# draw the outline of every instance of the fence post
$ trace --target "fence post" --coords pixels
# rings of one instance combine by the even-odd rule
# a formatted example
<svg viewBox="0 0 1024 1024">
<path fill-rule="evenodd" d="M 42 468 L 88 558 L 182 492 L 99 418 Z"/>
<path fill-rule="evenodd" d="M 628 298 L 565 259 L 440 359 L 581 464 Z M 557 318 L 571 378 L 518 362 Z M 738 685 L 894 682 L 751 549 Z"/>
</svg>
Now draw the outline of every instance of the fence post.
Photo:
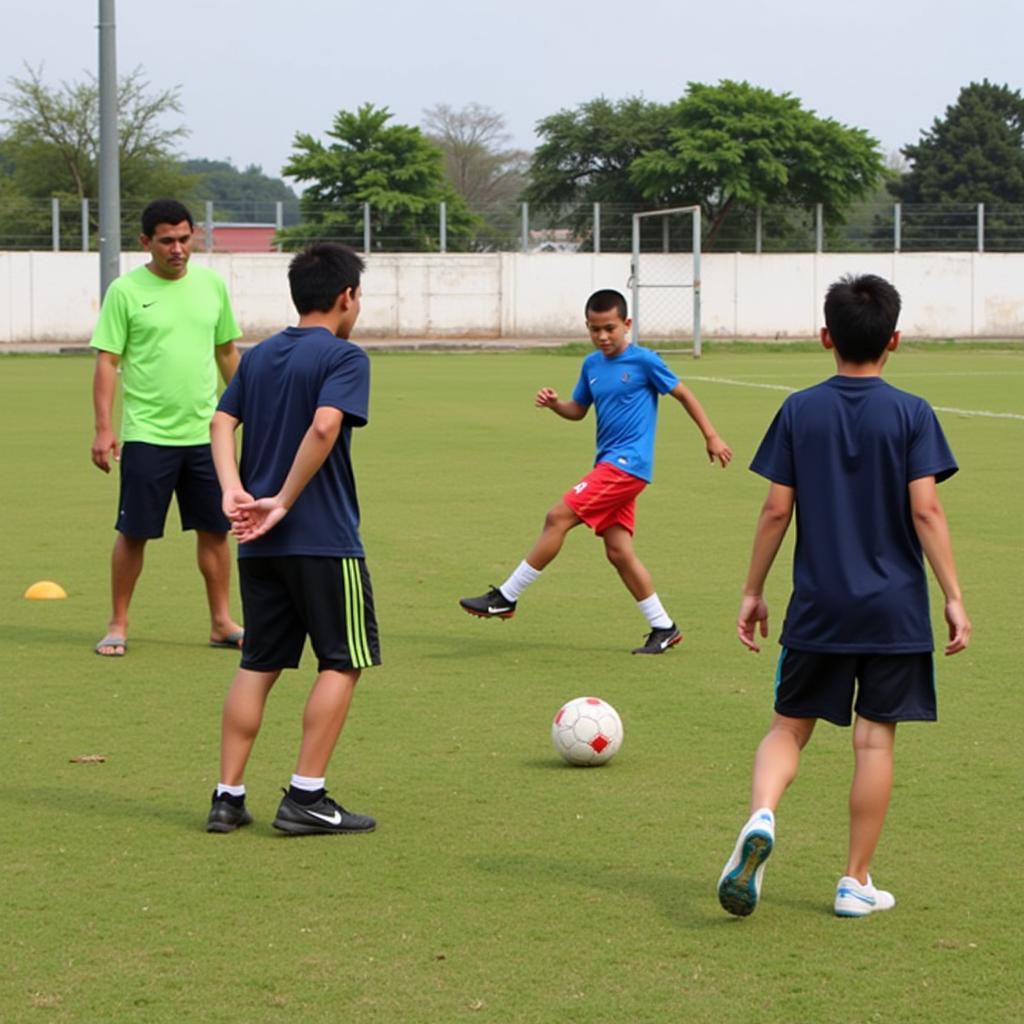
<svg viewBox="0 0 1024 1024">
<path fill-rule="evenodd" d="M 276 232 L 280 233 L 283 228 L 283 201 L 277 200 L 275 206 L 275 226 Z M 276 251 L 280 253 L 282 250 L 282 246 L 279 241 L 276 247 Z"/>
<path fill-rule="evenodd" d="M 90 245 L 89 232 L 89 199 L 83 197 L 81 201 L 81 232 L 82 236 L 81 249 L 82 252 L 89 252 Z"/>
<path fill-rule="evenodd" d="M 529 218 L 528 203 L 524 201 L 521 205 L 521 247 L 523 253 L 527 253 L 529 246 Z"/>
<path fill-rule="evenodd" d="M 601 250 L 601 216 L 600 203 L 596 201 L 593 205 L 593 252 L 598 255 Z"/>
<path fill-rule="evenodd" d="M 977 203 L 977 249 L 978 253 L 984 253 L 984 229 L 985 225 L 984 208 L 984 203 Z"/>
<path fill-rule="evenodd" d="M 901 250 L 901 224 L 902 204 L 897 202 L 894 206 L 894 252 L 898 254 Z"/>
<path fill-rule="evenodd" d="M 208 199 L 205 203 L 205 217 L 206 251 L 211 254 L 214 250 L 214 232 L 213 209 L 213 201 Z"/>
<path fill-rule="evenodd" d="M 759 204 L 756 209 L 755 220 L 755 254 L 761 254 L 763 246 L 763 217 L 762 219 L 763 209 Z"/>
<path fill-rule="evenodd" d="M 446 202 L 442 200 L 439 204 L 439 241 L 441 253 L 446 253 L 446 235 L 447 231 L 446 218 Z"/>
<path fill-rule="evenodd" d="M 370 254 L 372 240 L 371 235 L 371 209 L 369 201 L 363 204 L 363 230 L 364 252 Z"/>
<path fill-rule="evenodd" d="M 670 226 L 668 216 L 662 218 L 662 252 L 666 254 L 670 252 Z"/>
<path fill-rule="evenodd" d="M 823 207 L 820 202 L 815 205 L 815 250 L 818 254 L 823 252 Z"/>
<path fill-rule="evenodd" d="M 60 202 L 58 197 L 51 197 L 51 220 L 52 248 L 54 252 L 60 252 Z"/>
</svg>

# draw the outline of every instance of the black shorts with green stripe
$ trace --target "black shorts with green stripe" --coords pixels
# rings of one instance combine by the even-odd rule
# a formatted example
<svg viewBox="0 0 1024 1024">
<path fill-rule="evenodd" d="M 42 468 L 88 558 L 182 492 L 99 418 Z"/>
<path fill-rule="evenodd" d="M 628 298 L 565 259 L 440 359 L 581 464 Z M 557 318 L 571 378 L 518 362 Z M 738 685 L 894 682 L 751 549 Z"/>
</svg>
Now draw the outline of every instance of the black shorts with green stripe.
<svg viewBox="0 0 1024 1024">
<path fill-rule="evenodd" d="M 370 576 L 363 558 L 340 558 L 313 556 L 240 557 L 238 565 L 245 626 L 241 667 L 255 671 L 271 671 L 298 667 L 307 635 L 318 658 L 318 670 L 353 671 L 380 664 L 380 652 Z"/>
</svg>

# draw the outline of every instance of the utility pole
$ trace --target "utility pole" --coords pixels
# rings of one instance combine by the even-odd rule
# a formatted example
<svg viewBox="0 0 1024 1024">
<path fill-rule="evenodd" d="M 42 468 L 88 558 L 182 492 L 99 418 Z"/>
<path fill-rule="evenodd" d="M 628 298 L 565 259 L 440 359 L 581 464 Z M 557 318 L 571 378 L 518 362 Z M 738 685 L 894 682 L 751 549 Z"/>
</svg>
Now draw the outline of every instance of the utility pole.
<svg viewBox="0 0 1024 1024">
<path fill-rule="evenodd" d="M 115 0 L 99 0 L 99 115 L 100 119 L 99 162 L 99 223 L 100 295 L 101 301 L 111 282 L 119 276 L 120 268 L 121 235 L 117 90 Z"/>
</svg>

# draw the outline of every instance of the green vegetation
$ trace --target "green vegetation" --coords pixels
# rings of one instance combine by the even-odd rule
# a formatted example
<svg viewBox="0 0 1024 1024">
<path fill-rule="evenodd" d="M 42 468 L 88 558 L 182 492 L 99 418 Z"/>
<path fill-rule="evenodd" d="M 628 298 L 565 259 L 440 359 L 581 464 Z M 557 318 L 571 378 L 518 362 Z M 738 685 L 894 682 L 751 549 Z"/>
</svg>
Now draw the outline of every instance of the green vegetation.
<svg viewBox="0 0 1024 1024">
<path fill-rule="evenodd" d="M 900 729 L 895 797 L 874 874 L 900 901 L 893 913 L 858 922 L 834 919 L 830 900 L 844 857 L 850 734 L 822 725 L 779 815 L 779 845 L 766 873 L 764 904 L 750 920 L 731 919 L 718 908 L 713 887 L 745 815 L 751 754 L 769 718 L 774 655 L 745 653 L 732 626 L 764 483 L 744 468 L 786 388 L 808 385 L 830 372 L 826 353 L 747 350 L 668 358 L 703 400 L 738 457 L 727 472 L 707 467 L 695 429 L 676 407 L 663 408 L 656 483 L 640 500 L 638 546 L 687 637 L 669 656 L 640 660 L 625 653 L 647 630 L 592 537 L 579 530 L 510 623 L 475 621 L 458 610 L 457 597 L 500 581 L 540 528 L 543 512 L 589 463 L 594 423 L 568 424 L 531 407 L 537 386 L 573 387 L 579 360 L 538 353 L 489 355 L 375 354 L 371 425 L 353 441 L 386 665 L 365 673 L 329 781 L 341 801 L 380 820 L 375 835 L 288 839 L 268 825 L 291 768 L 312 661 L 279 682 L 247 778 L 255 825 L 228 837 L 202 832 L 217 765 L 220 708 L 236 659 L 210 648 L 192 541 L 170 516 L 167 538 L 152 546 L 134 607 L 128 656 L 112 663 L 90 653 L 107 616 L 107 569 L 117 484 L 89 465 L 91 361 L 43 357 L 4 359 L 0 387 L 7 426 L 1 745 L 5 752 L 0 1017 L 6 1024 L 323 1021 L 388 1024 L 601 1022 L 719 1024 L 755 1018 L 764 1024 L 1016 1023 L 1020 1013 L 1013 857 L 1022 833 L 1010 796 L 1021 775 L 1018 604 L 1022 566 L 1018 518 L 1024 495 L 1019 459 L 1024 422 L 939 413 L 963 471 L 941 487 L 976 633 L 968 652 L 937 665 L 941 722 Z M 949 349 L 897 352 L 887 378 L 943 407 L 1021 414 L 1024 352 Z M 592 770 L 563 767 L 548 742 L 549 719 L 564 700 L 589 691 L 612 701 L 625 721 L 625 747 L 609 766 Z M 788 594 L 787 547 L 768 587 L 774 641 Z M 42 577 L 63 583 L 67 601 L 24 602 L 23 589 Z"/>
</svg>

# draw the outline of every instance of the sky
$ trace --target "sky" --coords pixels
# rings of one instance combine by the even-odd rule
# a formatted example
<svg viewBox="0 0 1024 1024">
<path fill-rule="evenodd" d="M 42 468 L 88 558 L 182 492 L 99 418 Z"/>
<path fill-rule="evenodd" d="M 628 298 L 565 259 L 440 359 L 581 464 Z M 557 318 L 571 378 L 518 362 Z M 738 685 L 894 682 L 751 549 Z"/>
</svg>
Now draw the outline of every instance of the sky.
<svg viewBox="0 0 1024 1024">
<path fill-rule="evenodd" d="M 816 114 L 868 131 L 887 155 L 919 139 L 967 83 L 983 79 L 1024 90 L 1024 4 L 1019 0 L 864 0 L 844 4 L 831 0 L 726 0 L 697 4 L 679 0 L 519 0 L 515 3 L 401 0 L 354 4 L 340 0 L 179 0 L 171 5 L 122 0 L 115 5 L 118 73 L 140 66 L 154 91 L 179 86 L 183 113 L 165 123 L 186 125 L 191 133 L 179 146 L 183 156 L 230 160 L 241 169 L 255 163 L 272 176 L 280 175 L 298 130 L 323 140 L 336 112 L 368 102 L 391 109 L 397 123 L 421 124 L 423 109 L 442 102 L 456 108 L 477 102 L 505 116 L 512 146 L 529 150 L 536 146 L 535 124 L 543 117 L 602 95 L 613 100 L 635 95 L 666 103 L 684 94 L 688 83 L 736 79 L 797 97 Z M 0 94 L 9 91 L 9 78 L 39 65 L 49 85 L 82 79 L 98 66 L 98 0 L 46 0 L 40 3 L 6 5 L 0 40 Z"/>
</svg>

